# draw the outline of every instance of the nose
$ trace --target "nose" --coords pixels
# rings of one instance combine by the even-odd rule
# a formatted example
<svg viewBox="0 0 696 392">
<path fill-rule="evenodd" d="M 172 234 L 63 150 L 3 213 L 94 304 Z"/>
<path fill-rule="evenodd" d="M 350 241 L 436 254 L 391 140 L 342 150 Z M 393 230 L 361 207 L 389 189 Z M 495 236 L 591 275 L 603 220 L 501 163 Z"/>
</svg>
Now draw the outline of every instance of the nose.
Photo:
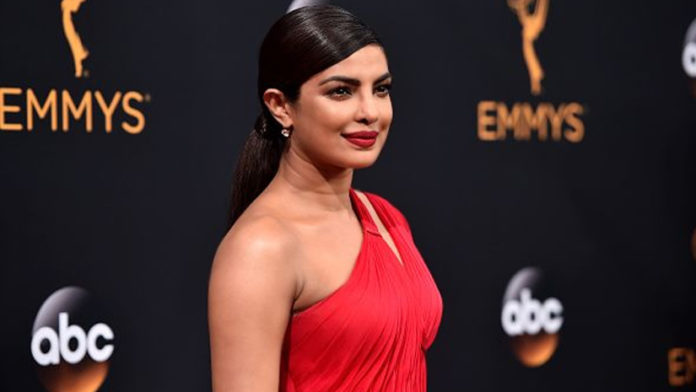
<svg viewBox="0 0 696 392">
<path fill-rule="evenodd" d="M 357 112 L 357 121 L 367 125 L 371 124 L 375 122 L 379 119 L 379 110 L 377 102 L 375 97 L 371 94 L 362 98 L 361 98 Z"/>
</svg>

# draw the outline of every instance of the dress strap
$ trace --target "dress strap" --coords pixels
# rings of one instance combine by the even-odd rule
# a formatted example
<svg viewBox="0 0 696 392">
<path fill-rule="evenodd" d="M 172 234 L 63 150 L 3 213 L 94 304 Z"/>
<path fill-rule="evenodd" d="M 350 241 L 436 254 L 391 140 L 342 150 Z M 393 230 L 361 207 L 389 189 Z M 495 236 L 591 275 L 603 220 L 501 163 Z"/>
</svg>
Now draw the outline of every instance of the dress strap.
<svg viewBox="0 0 696 392">
<path fill-rule="evenodd" d="M 379 231 L 369 212 L 367 208 L 362 201 L 353 188 L 349 188 L 349 193 L 354 204 L 357 209 L 358 216 L 362 224 L 364 229 L 370 233 L 380 235 Z"/>
</svg>

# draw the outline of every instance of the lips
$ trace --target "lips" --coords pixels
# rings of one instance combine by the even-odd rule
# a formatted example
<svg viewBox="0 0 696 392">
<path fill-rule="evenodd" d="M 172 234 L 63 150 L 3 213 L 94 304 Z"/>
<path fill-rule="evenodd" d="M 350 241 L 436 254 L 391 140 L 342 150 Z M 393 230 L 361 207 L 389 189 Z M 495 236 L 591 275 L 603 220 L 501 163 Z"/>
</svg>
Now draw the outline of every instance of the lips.
<svg viewBox="0 0 696 392">
<path fill-rule="evenodd" d="M 373 145 L 376 141 L 378 133 L 377 131 L 359 131 L 341 135 L 353 144 L 363 148 L 369 147 Z"/>
</svg>

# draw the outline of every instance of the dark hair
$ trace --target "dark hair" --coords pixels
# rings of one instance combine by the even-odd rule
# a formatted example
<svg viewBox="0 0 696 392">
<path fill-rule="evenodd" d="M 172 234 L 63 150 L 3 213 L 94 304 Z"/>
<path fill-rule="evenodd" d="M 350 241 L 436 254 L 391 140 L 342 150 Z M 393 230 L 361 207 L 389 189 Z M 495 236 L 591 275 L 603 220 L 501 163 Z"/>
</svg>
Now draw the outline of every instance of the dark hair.
<svg viewBox="0 0 696 392">
<path fill-rule="evenodd" d="M 346 10 L 332 5 L 304 6 L 286 14 L 274 23 L 266 35 L 260 48 L 257 89 L 261 110 L 253 129 L 247 139 L 237 164 L 233 180 L 229 222 L 230 227 L 251 203 L 268 185 L 277 171 L 281 155 L 286 144 L 286 138 L 281 135 L 282 126 L 275 120 L 263 101 L 263 94 L 267 88 L 278 88 L 291 103 L 298 99 L 301 85 L 312 76 L 341 61 L 360 49 L 370 44 L 376 44 L 383 47 L 382 42 L 371 28 Z"/>
</svg>

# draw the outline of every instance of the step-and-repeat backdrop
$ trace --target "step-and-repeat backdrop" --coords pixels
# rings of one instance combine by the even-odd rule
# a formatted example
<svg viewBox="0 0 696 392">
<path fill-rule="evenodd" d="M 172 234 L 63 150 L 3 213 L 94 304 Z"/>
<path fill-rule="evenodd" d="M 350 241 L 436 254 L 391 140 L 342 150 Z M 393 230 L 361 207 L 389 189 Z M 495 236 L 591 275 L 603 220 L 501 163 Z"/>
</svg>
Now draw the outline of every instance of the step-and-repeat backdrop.
<svg viewBox="0 0 696 392">
<path fill-rule="evenodd" d="M 428 384 L 431 391 L 675 391 L 696 389 L 696 8 L 694 1 L 632 1 L 488 0 L 464 1 L 348 0 L 336 2 L 370 23 L 383 37 L 394 79 L 393 101 L 395 117 L 390 138 L 376 165 L 356 173 L 355 187 L 382 195 L 403 211 L 444 298 L 444 313 L 439 335 L 428 353 Z M 207 279 L 216 246 L 224 233 L 234 163 L 259 110 L 255 90 L 258 46 L 271 23 L 290 8 L 289 1 L 167 1 L 25 0 L 0 3 L 0 372 L 1 391 L 198 391 L 211 389 L 206 309 Z"/>
</svg>

